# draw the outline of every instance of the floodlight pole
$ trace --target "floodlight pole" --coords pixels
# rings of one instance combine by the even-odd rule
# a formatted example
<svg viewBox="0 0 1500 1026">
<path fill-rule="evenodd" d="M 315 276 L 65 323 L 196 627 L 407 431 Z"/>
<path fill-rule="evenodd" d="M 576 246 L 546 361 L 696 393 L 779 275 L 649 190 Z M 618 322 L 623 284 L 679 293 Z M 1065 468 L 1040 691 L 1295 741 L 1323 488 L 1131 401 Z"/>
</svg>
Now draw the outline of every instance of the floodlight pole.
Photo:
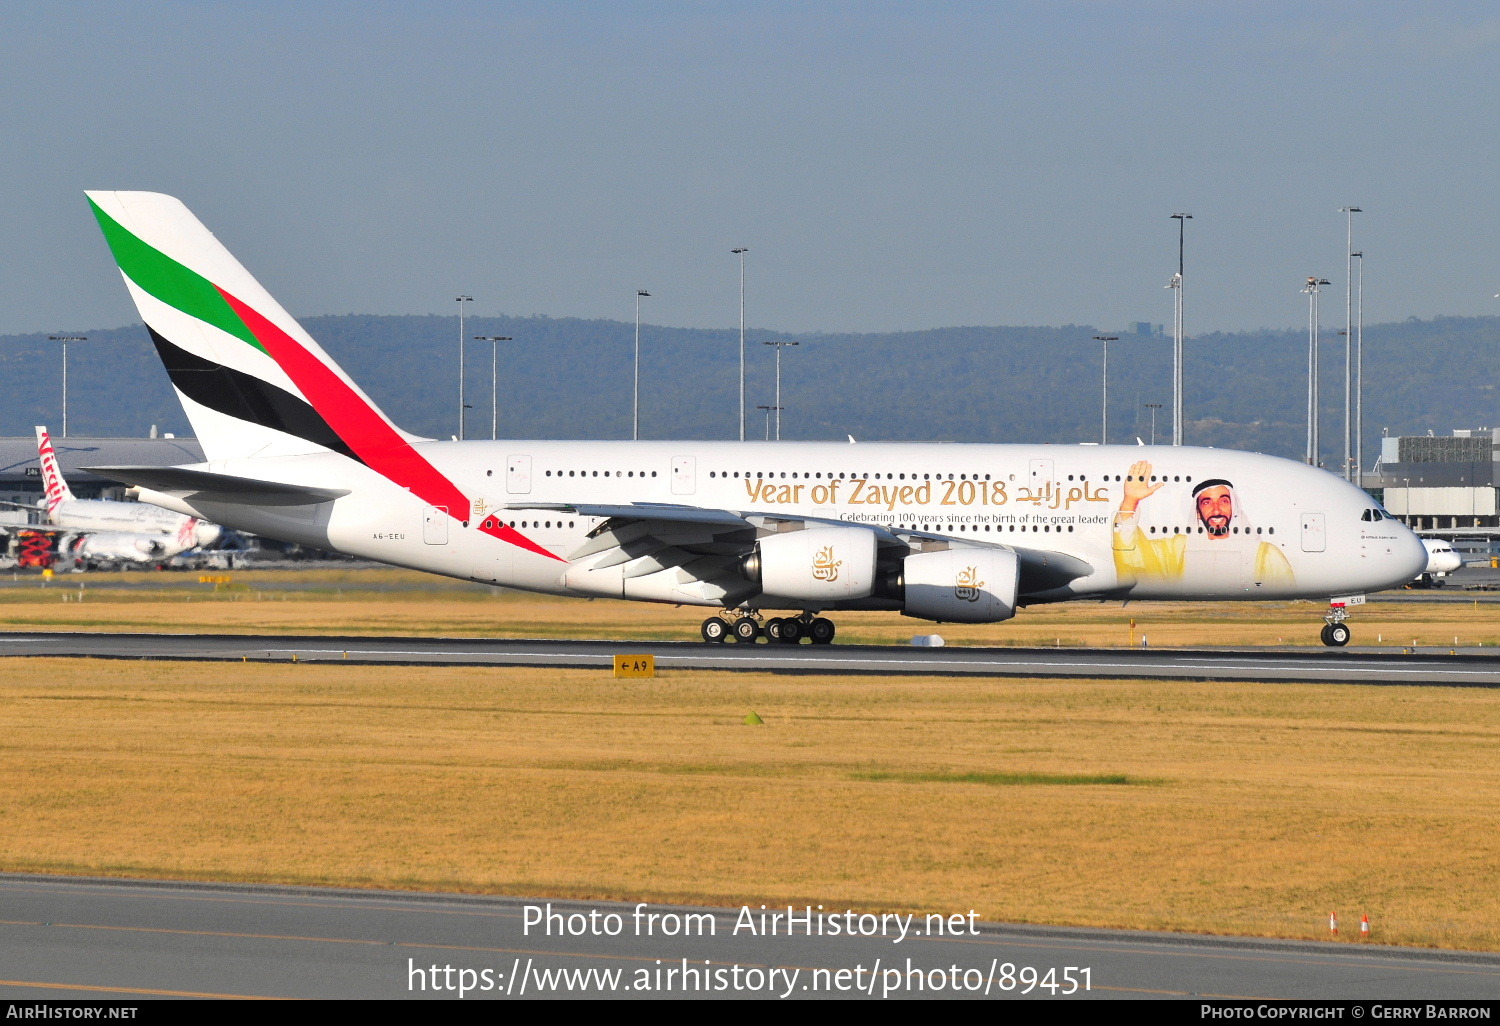
<svg viewBox="0 0 1500 1026">
<path fill-rule="evenodd" d="M 1173 386 L 1174 390 L 1174 434 L 1173 445 L 1180 446 L 1184 444 L 1183 400 L 1184 326 L 1183 320 L 1184 310 L 1183 286 L 1185 271 L 1185 221 L 1194 218 L 1192 214 L 1179 212 L 1169 216 L 1179 221 L 1179 269 L 1171 287 L 1175 287 L 1174 322 Z"/>
<path fill-rule="evenodd" d="M 1108 400 L 1108 342 L 1119 340 L 1117 336 L 1093 336 L 1094 340 L 1099 341 L 1103 344 L 1103 388 L 1101 408 L 1102 412 L 1101 445 L 1107 444 L 1108 413 L 1107 415 Z"/>
<path fill-rule="evenodd" d="M 1346 310 L 1344 388 L 1345 395 L 1344 424 L 1344 475 L 1346 480 L 1355 481 L 1357 476 L 1352 464 L 1354 459 L 1353 448 L 1354 421 L 1353 412 L 1353 358 L 1354 340 L 1353 283 L 1352 214 L 1363 211 L 1358 207 L 1350 205 L 1340 209 L 1346 216 Z"/>
<path fill-rule="evenodd" d="M 1166 288 L 1173 290 L 1173 403 L 1173 446 L 1182 445 L 1182 376 L 1181 372 L 1182 354 L 1182 276 L 1179 272 L 1173 276 Z"/>
<path fill-rule="evenodd" d="M 1156 411 L 1163 407 L 1161 403 L 1146 403 L 1145 406 L 1151 410 L 1151 445 L 1155 446 L 1156 440 Z"/>
<path fill-rule="evenodd" d="M 744 442 L 746 435 L 746 359 L 745 336 L 745 259 L 744 254 L 749 251 L 745 246 L 731 249 L 731 253 L 739 256 L 740 290 L 739 333 L 740 337 L 739 354 L 739 440 Z"/>
<path fill-rule="evenodd" d="M 513 337 L 497 336 L 475 336 L 473 340 L 492 341 L 492 440 L 496 440 L 498 436 L 497 430 L 498 422 L 498 371 L 498 341 L 511 341 Z"/>
<path fill-rule="evenodd" d="M 1311 466 L 1317 467 L 1320 446 L 1318 401 L 1320 392 L 1319 381 L 1318 304 L 1319 286 L 1331 283 L 1326 279 L 1309 276 L 1302 291 L 1309 296 L 1308 377 L 1306 461 Z"/>
<path fill-rule="evenodd" d="M 1363 264 L 1363 253 L 1362 251 L 1351 254 L 1360 260 L 1357 281 L 1355 340 L 1355 358 L 1354 443 L 1355 451 L 1354 484 L 1359 485 L 1362 479 L 1363 469 L 1362 417 L 1363 373 L 1362 322 Z"/>
<path fill-rule="evenodd" d="M 459 318 L 459 337 L 460 347 L 459 354 L 460 358 L 459 367 L 459 420 L 458 437 L 462 441 L 465 437 L 466 414 L 465 389 L 465 357 L 466 353 L 464 323 L 465 313 L 465 304 L 473 301 L 471 296 L 460 295 L 454 298 L 458 304 Z"/>
<path fill-rule="evenodd" d="M 800 342 L 793 340 L 769 341 L 762 344 L 774 347 L 775 355 L 775 437 L 776 441 L 781 441 L 781 349 L 787 346 L 798 346 Z"/>
<path fill-rule="evenodd" d="M 648 291 L 638 289 L 636 293 L 636 315 L 634 351 L 632 436 L 632 440 L 639 440 L 639 383 L 641 307 L 640 300 L 652 296 Z"/>
<path fill-rule="evenodd" d="M 87 336 L 49 336 L 49 340 L 58 341 L 62 344 L 63 357 L 62 362 L 62 426 L 61 437 L 66 438 L 69 432 L 68 409 L 68 342 L 87 341 Z"/>
<path fill-rule="evenodd" d="M 765 440 L 770 441 L 770 433 L 771 415 L 772 411 L 776 411 L 779 421 L 780 405 L 758 405 L 757 409 L 764 411 L 766 415 L 765 432 Z"/>
</svg>

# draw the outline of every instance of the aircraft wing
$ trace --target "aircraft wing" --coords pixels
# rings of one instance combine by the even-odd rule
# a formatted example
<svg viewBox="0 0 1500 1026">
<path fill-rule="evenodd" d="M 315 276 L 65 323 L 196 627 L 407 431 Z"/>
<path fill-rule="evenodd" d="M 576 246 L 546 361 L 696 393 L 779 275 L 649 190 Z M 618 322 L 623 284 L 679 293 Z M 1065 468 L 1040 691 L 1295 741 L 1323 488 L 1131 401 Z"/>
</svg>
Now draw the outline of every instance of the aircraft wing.
<svg viewBox="0 0 1500 1026">
<path fill-rule="evenodd" d="M 250 502 L 261 505 L 305 505 L 329 501 L 350 494 L 347 489 L 322 488 L 254 479 L 177 467 L 148 466 L 82 467 L 99 476 L 127 485 L 180 496 L 187 500 L 230 504 Z"/>
<path fill-rule="evenodd" d="M 622 566 L 627 579 L 670 572 L 685 596 L 720 598 L 729 606 L 753 595 L 756 589 L 740 572 L 740 561 L 754 552 L 758 540 L 770 534 L 816 526 L 862 527 L 874 533 L 882 559 L 894 566 L 906 555 L 949 548 L 1006 549 L 1016 552 L 1020 566 L 1019 594 L 1037 595 L 1065 587 L 1069 582 L 1095 573 L 1094 566 L 1083 559 L 1053 550 L 942 534 L 774 512 L 729 510 L 661 503 L 615 504 L 507 503 L 505 510 L 559 512 L 603 519 L 580 547 L 566 556 L 571 564 L 584 564 L 592 571 Z"/>
</svg>

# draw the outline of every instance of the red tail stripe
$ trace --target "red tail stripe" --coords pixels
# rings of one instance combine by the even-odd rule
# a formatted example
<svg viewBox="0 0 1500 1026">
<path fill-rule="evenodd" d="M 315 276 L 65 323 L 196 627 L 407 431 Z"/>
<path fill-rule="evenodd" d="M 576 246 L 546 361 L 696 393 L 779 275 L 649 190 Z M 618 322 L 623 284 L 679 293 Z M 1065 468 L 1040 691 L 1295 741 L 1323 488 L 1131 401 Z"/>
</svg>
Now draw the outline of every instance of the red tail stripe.
<svg viewBox="0 0 1500 1026">
<path fill-rule="evenodd" d="M 409 444 L 341 378 L 268 319 L 221 288 L 216 287 L 226 301 L 327 422 L 368 466 L 435 506 L 446 507 L 457 520 L 470 509 L 467 498 L 457 488 L 417 454 Z"/>
<path fill-rule="evenodd" d="M 406 440 L 345 381 L 273 323 L 217 285 L 215 288 L 321 415 L 367 466 L 434 506 L 445 508 L 453 518 L 462 521 L 469 515 L 470 501 L 458 488 L 418 454 Z M 479 528 L 485 533 L 553 559 L 564 560 L 492 518 L 496 529 Z"/>
</svg>

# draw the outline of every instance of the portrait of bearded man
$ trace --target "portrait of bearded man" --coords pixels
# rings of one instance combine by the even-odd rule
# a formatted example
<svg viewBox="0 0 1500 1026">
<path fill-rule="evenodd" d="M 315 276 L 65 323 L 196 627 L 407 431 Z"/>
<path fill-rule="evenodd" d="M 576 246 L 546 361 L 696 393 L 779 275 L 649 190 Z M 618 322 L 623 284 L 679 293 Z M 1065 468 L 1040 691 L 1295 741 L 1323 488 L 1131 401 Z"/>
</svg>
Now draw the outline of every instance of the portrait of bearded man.
<svg viewBox="0 0 1500 1026">
<path fill-rule="evenodd" d="M 1249 575 L 1254 586 L 1274 590 L 1294 584 L 1293 572 L 1283 550 L 1251 528 L 1240 509 L 1232 482 L 1216 478 L 1199 482 L 1191 491 L 1193 525 L 1179 522 L 1142 528 L 1140 506 L 1168 484 L 1166 477 L 1155 481 L 1149 460 L 1133 463 L 1123 485 L 1122 503 L 1114 518 L 1114 555 L 1118 581 L 1124 586 L 1143 580 L 1184 583 L 1207 574 L 1234 572 L 1236 576 Z"/>
</svg>

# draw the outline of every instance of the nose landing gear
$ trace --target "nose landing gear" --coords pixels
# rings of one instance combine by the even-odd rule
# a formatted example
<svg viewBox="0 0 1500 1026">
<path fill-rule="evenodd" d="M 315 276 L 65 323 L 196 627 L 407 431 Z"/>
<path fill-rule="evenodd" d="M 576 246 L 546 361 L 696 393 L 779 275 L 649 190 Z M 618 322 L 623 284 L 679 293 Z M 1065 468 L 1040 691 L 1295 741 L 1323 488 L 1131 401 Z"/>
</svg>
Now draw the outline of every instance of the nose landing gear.
<svg viewBox="0 0 1500 1026">
<path fill-rule="evenodd" d="M 1325 616 L 1325 625 L 1319 633 L 1323 644 L 1330 647 L 1345 647 L 1353 634 L 1344 621 L 1349 617 L 1345 601 L 1332 601 Z"/>
<path fill-rule="evenodd" d="M 1349 627 L 1342 623 L 1331 623 L 1325 625 L 1321 631 L 1321 639 L 1325 645 L 1332 647 L 1343 647 L 1350 641 L 1351 633 Z"/>
</svg>

